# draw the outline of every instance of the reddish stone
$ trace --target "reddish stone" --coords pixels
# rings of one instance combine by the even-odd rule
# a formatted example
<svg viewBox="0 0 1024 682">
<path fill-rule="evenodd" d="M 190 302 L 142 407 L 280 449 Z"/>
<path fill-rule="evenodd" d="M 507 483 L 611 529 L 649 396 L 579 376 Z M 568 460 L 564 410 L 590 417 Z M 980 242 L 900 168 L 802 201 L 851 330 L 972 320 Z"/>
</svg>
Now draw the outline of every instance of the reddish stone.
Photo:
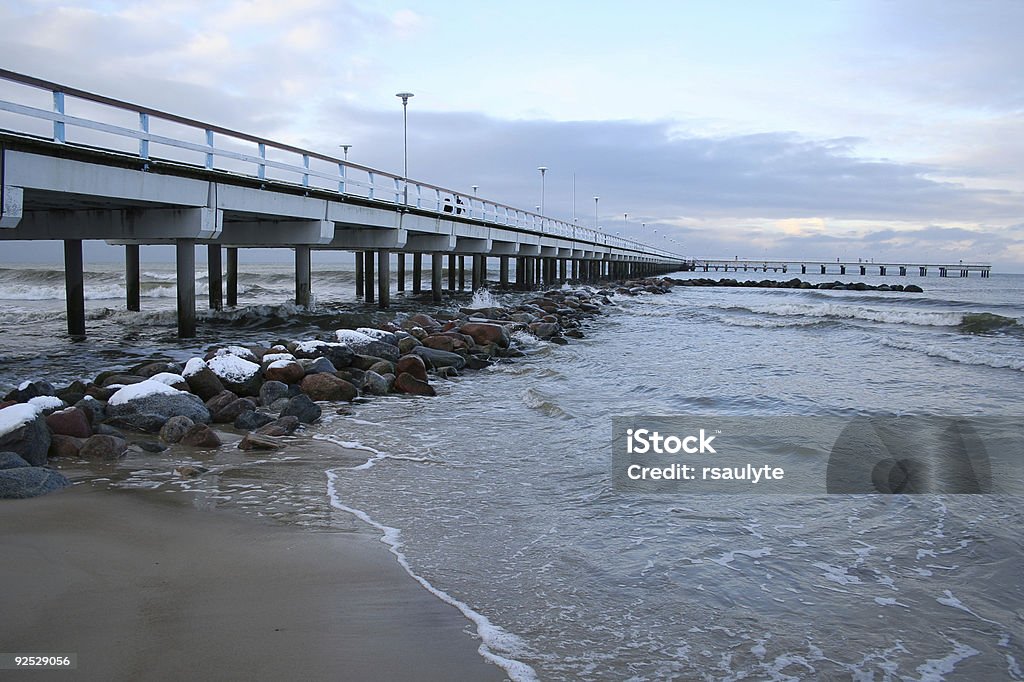
<svg viewBox="0 0 1024 682">
<path fill-rule="evenodd" d="M 416 378 L 408 373 L 400 373 L 395 381 L 395 389 L 402 392 L 414 395 L 425 396 L 435 396 L 436 392 L 429 384 Z"/>
<path fill-rule="evenodd" d="M 494 344 L 501 348 L 508 348 L 510 343 L 510 336 L 506 327 L 502 325 L 489 323 L 471 323 L 464 323 L 459 331 L 463 334 L 470 336 L 476 344 L 483 345 Z"/>
<path fill-rule="evenodd" d="M 449 352 L 454 352 L 456 348 L 456 340 L 448 336 L 439 334 L 433 334 L 423 339 L 422 344 L 426 347 Z"/>
<path fill-rule="evenodd" d="M 199 448 L 214 448 L 221 446 L 221 441 L 217 433 L 204 424 L 195 424 L 185 433 L 180 442 L 181 444 Z"/>
<path fill-rule="evenodd" d="M 420 381 L 427 382 L 428 378 L 425 364 L 419 356 L 410 354 L 402 357 L 396 364 L 395 371 L 396 375 L 407 373 Z"/>
<path fill-rule="evenodd" d="M 270 363 L 275 366 L 268 367 L 264 373 L 265 379 L 269 381 L 279 381 L 288 384 L 300 383 L 305 375 L 305 371 L 299 363 L 290 361 L 285 363 Z"/>
<path fill-rule="evenodd" d="M 45 417 L 46 422 L 52 433 L 84 439 L 92 436 L 93 432 L 89 417 L 82 408 L 72 407 L 55 412 Z"/>
<path fill-rule="evenodd" d="M 54 434 L 51 438 L 51 442 L 48 453 L 49 457 L 78 457 L 81 449 L 86 439 L 66 435 Z"/>
<path fill-rule="evenodd" d="M 341 400 L 350 401 L 357 397 L 358 391 L 353 384 L 329 373 L 319 373 L 306 376 L 299 385 L 301 389 L 311 400 L 337 401 Z"/>
</svg>

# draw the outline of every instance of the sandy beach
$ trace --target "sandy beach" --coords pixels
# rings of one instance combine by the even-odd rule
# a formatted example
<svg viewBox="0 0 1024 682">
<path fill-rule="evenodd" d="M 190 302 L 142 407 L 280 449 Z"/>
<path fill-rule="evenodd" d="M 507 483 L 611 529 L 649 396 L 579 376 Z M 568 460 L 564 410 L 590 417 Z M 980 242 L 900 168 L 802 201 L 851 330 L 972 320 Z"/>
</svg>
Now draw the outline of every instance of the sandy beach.
<svg viewBox="0 0 1024 682">
<path fill-rule="evenodd" d="M 502 680 L 504 672 L 480 658 L 469 623 L 456 611 L 416 585 L 377 539 L 363 534 L 307 531 L 229 512 L 195 510 L 177 500 L 147 492 L 99 490 L 84 484 L 39 498 L 5 502 L 0 509 L 0 573 L 7 583 L 0 596 L 0 652 L 77 653 L 78 670 L 4 674 L 14 678 L 108 680 L 216 679 L 221 680 Z"/>
</svg>

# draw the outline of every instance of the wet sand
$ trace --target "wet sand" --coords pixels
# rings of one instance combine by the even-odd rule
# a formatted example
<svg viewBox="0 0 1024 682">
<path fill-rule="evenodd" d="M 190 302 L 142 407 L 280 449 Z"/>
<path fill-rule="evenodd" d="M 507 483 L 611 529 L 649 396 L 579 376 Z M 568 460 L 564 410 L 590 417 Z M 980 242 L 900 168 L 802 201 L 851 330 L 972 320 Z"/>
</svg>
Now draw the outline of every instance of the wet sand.
<svg viewBox="0 0 1024 682">
<path fill-rule="evenodd" d="M 76 653 L 78 670 L 4 674 L 5 678 L 112 680 L 213 679 L 230 680 L 503 680 L 505 672 L 480 658 L 470 624 L 455 610 L 416 585 L 375 537 L 360 534 L 301 530 L 231 512 L 197 510 L 152 492 L 95 490 L 86 484 L 33 499 L 0 503 L 0 652 Z"/>
</svg>

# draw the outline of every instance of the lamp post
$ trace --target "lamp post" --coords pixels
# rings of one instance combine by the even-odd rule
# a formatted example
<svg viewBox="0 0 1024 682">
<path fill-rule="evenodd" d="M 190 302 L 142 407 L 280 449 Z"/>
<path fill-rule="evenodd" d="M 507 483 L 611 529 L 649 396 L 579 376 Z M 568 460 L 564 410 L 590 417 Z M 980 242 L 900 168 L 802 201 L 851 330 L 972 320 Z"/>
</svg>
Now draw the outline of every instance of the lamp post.
<svg viewBox="0 0 1024 682">
<path fill-rule="evenodd" d="M 599 221 L 598 214 L 598 208 L 599 196 L 594 196 L 595 206 L 595 230 L 599 229 L 598 222 Z"/>
<path fill-rule="evenodd" d="M 477 195 L 477 191 L 479 186 L 474 184 L 474 185 L 471 186 L 473 191 L 475 197 Z"/>
<path fill-rule="evenodd" d="M 346 162 L 347 160 L 349 150 L 353 145 L 349 144 L 340 144 L 342 145 L 338 145 L 342 148 L 343 152 L 343 158 Z"/>
<path fill-rule="evenodd" d="M 541 181 L 542 189 L 540 211 L 543 215 L 545 207 L 545 174 L 548 168 L 544 166 L 539 166 L 538 169 L 541 175 Z"/>
<path fill-rule="evenodd" d="M 403 145 L 404 167 L 403 177 L 404 187 L 404 203 L 408 206 L 408 146 L 407 123 L 407 108 L 408 100 L 415 95 L 409 92 L 400 92 L 395 96 L 401 98 L 403 107 Z"/>
</svg>

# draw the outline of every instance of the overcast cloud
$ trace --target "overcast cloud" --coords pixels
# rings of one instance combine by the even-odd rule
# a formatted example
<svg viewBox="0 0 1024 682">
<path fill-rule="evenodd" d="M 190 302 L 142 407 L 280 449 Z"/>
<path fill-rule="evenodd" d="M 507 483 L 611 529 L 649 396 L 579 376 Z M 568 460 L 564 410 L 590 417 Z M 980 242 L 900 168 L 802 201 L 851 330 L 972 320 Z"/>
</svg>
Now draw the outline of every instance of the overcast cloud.
<svg viewBox="0 0 1024 682">
<path fill-rule="evenodd" d="M 417 3 L 308 0 L 193 3 L 173 0 L 84 2 L 0 1 L 0 61 L 8 68 L 328 153 L 349 142 L 353 161 L 397 172 L 401 167 L 401 108 L 393 92 L 410 89 L 410 176 L 468 192 L 475 183 L 482 196 L 528 208 L 540 203 L 539 165 L 547 165 L 546 206 L 551 215 L 594 225 L 594 195 L 600 195 L 597 222 L 605 228 L 652 240 L 674 239 L 691 256 L 893 258 L 991 260 L 1004 269 L 1024 270 L 1024 72 L 1024 4 L 1010 0 L 974 3 L 890 2 L 797 2 L 776 6 L 691 2 L 671 8 L 641 0 L 627 13 L 587 3 L 520 3 L 505 9 L 458 1 Z M 29 260 L 39 251 L 21 247 L 8 251 Z"/>
</svg>

